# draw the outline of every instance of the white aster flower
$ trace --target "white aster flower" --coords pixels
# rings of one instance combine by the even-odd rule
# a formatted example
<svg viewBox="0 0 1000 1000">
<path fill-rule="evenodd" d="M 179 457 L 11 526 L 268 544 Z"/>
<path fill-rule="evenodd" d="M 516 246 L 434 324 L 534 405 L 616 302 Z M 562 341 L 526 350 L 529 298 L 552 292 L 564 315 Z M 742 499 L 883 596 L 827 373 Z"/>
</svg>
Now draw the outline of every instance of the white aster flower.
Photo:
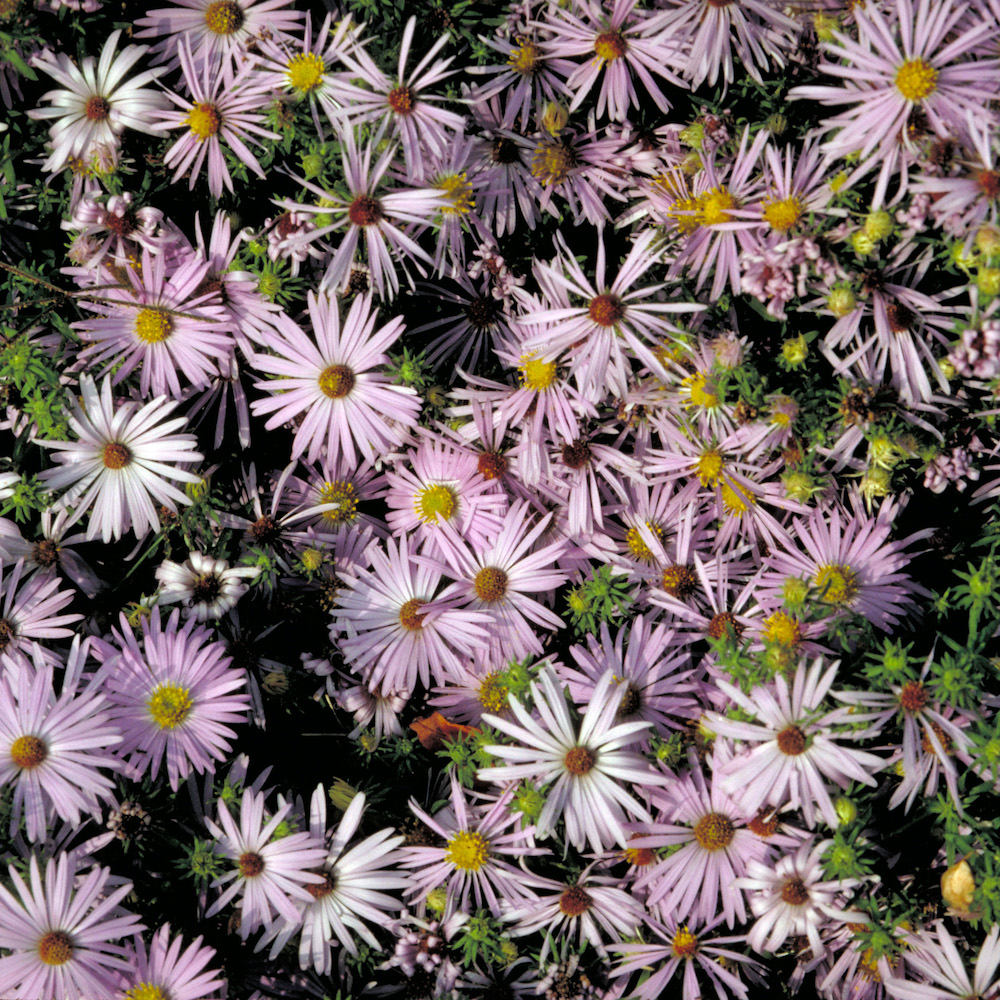
<svg viewBox="0 0 1000 1000">
<path fill-rule="evenodd" d="M 260 568 L 247 566 L 231 567 L 228 562 L 195 551 L 181 564 L 166 560 L 157 568 L 155 575 L 160 585 L 158 603 L 163 605 L 182 603 L 186 617 L 194 617 L 199 622 L 219 619 L 233 608 L 248 589 L 247 579 L 252 579 L 261 573 Z"/>
</svg>

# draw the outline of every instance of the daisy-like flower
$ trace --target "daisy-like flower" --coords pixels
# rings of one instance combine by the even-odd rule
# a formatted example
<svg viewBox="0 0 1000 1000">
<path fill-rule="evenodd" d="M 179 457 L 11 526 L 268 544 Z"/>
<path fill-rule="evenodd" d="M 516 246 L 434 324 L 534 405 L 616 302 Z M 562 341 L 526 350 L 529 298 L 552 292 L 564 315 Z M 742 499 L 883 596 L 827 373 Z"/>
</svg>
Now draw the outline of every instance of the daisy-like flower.
<svg viewBox="0 0 1000 1000">
<path fill-rule="evenodd" d="M 831 59 L 820 64 L 821 71 L 844 80 L 843 87 L 803 86 L 791 89 L 790 99 L 802 98 L 830 106 L 853 105 L 824 123 L 827 130 L 834 133 L 823 148 L 831 159 L 857 153 L 863 171 L 882 161 L 879 188 L 884 191 L 889 175 L 899 169 L 900 159 L 896 154 L 897 143 L 911 144 L 906 127 L 917 112 L 932 132 L 945 140 L 961 129 L 970 114 L 978 122 L 987 123 L 986 108 L 997 95 L 997 73 L 1000 66 L 998 59 L 976 60 L 969 58 L 997 29 L 987 18 L 957 34 L 955 30 L 965 13 L 965 5 L 948 0 L 899 0 L 887 16 L 876 7 L 864 7 L 854 13 L 859 37 L 857 41 L 835 31 L 834 40 L 823 44 Z"/>
<path fill-rule="evenodd" d="M 4 580 L 4 564 L 0 559 L 0 658 L 30 649 L 36 639 L 57 639 L 72 636 L 72 630 L 62 627 L 81 620 L 82 615 L 73 613 L 61 615 L 56 614 L 73 600 L 73 590 L 59 590 L 61 581 L 58 577 L 41 575 L 29 576 L 22 582 L 26 562 L 19 558 Z"/>
<path fill-rule="evenodd" d="M 44 840 L 53 815 L 79 828 L 82 816 L 99 814 L 101 800 L 108 800 L 113 792 L 113 782 L 104 771 L 119 769 L 111 750 L 122 738 L 108 711 L 106 698 L 99 685 L 81 678 L 80 672 L 88 654 L 88 641 L 75 640 L 59 696 L 54 695 L 54 665 L 36 651 L 33 664 L 25 661 L 0 677 L 0 782 L 13 789 L 10 836 L 14 836 L 23 815 L 29 842 Z"/>
<path fill-rule="evenodd" d="M 635 936 L 645 919 L 641 904 L 622 888 L 618 879 L 592 875 L 593 863 L 571 884 L 551 879 L 531 878 L 532 887 L 550 891 L 516 903 L 507 910 L 503 920 L 514 925 L 511 934 L 521 936 L 545 930 L 545 941 L 539 960 L 544 963 L 554 939 L 578 939 L 580 943 L 589 942 L 602 957 L 606 956 L 605 941 Z"/>
<path fill-rule="evenodd" d="M 27 881 L 14 866 L 9 866 L 10 888 L 0 885 L 0 948 L 7 952 L 0 960 L 0 994 L 15 1000 L 39 1000 L 52 997 L 61 1000 L 85 1000 L 111 996 L 121 973 L 130 969 L 125 948 L 116 943 L 145 929 L 136 915 L 123 910 L 119 904 L 133 890 L 130 882 L 110 888 L 111 869 L 95 867 L 79 877 L 73 855 L 62 852 L 47 861 L 43 875 L 34 854 L 29 860 Z"/>
<path fill-rule="evenodd" d="M 326 291 L 344 291 L 349 285 L 359 243 L 364 245 L 372 284 L 380 297 L 392 297 L 400 289 L 395 260 L 404 268 L 412 262 L 421 275 L 425 273 L 418 261 L 433 264 L 432 258 L 403 227 L 407 224 L 430 227 L 436 215 L 449 203 L 447 197 L 434 187 L 402 188 L 386 191 L 378 191 L 395 159 L 396 148 L 390 145 L 372 167 L 371 160 L 374 143 L 369 142 L 362 153 L 358 150 L 353 128 L 347 128 L 342 137 L 342 161 L 349 197 L 304 181 L 299 182 L 318 199 L 318 204 L 301 204 L 287 200 L 277 204 L 288 211 L 319 217 L 325 223 L 307 231 L 293 232 L 278 245 L 278 249 L 298 250 L 321 239 L 330 233 L 347 227 L 328 265 L 321 286 Z"/>
<path fill-rule="evenodd" d="M 87 530 L 87 538 L 101 537 L 105 543 L 121 537 L 130 527 L 140 537 L 159 528 L 160 522 L 155 503 L 176 513 L 176 504 L 190 504 L 189 498 L 169 481 L 198 482 L 198 475 L 177 467 L 176 463 L 198 463 L 204 457 L 194 450 L 197 441 L 193 435 L 175 433 L 187 423 L 183 416 L 164 421 L 177 404 L 162 396 L 144 405 L 129 400 L 116 409 L 112 397 L 110 377 L 105 378 L 99 394 L 93 379 L 83 374 L 79 380 L 83 406 L 74 401 L 68 423 L 79 439 L 75 442 L 49 441 L 38 442 L 57 451 L 57 467 L 42 471 L 40 478 L 50 490 L 70 489 L 61 499 L 62 506 L 74 507 L 77 518 L 93 507 Z"/>
<path fill-rule="evenodd" d="M 66 55 L 48 49 L 33 59 L 32 64 L 56 80 L 64 88 L 47 92 L 41 99 L 53 102 L 52 106 L 28 110 L 29 117 L 42 120 L 57 119 L 50 129 L 53 150 L 43 164 L 44 171 L 57 172 L 72 158 L 88 161 L 99 146 L 117 151 L 120 136 L 126 127 L 157 136 L 164 135 L 151 113 L 164 107 L 162 95 L 147 86 L 165 71 L 160 67 L 146 70 L 126 80 L 126 76 L 148 51 L 148 46 L 129 46 L 115 54 L 122 32 L 120 28 L 110 34 L 98 62 L 88 55 L 79 67 Z"/>
<path fill-rule="evenodd" d="M 100 294 L 100 301 L 79 300 L 83 308 L 98 315 L 73 324 L 85 342 L 93 344 L 80 353 L 80 359 L 89 364 L 108 363 L 100 375 L 113 368 L 115 385 L 138 369 L 141 394 L 169 395 L 176 399 L 181 396 L 181 377 L 194 386 L 207 386 L 210 380 L 233 355 L 233 341 L 226 324 L 228 317 L 215 292 L 207 287 L 208 263 L 192 254 L 169 262 L 166 254 L 153 255 L 144 248 L 141 263 L 125 268 L 126 279 L 119 284 L 107 270 L 100 272 L 108 279 Z"/>
<path fill-rule="evenodd" d="M 748 863 L 748 876 L 739 878 L 733 883 L 737 888 L 749 890 L 751 908 L 756 920 L 747 937 L 749 945 L 760 953 L 776 951 L 790 935 L 807 936 L 814 959 L 822 957 L 827 951 L 818 930 L 831 922 L 868 923 L 868 918 L 863 912 L 842 910 L 842 902 L 845 892 L 861 884 L 854 878 L 824 881 L 822 855 L 833 841 L 817 841 L 812 837 L 803 843 L 795 853 L 783 857 L 772 866 L 753 860 Z"/>
<path fill-rule="evenodd" d="M 76 232 L 75 243 L 90 240 L 100 241 L 92 256 L 84 263 L 83 267 L 93 267 L 109 255 L 117 266 L 125 266 L 137 252 L 138 245 L 154 253 L 161 252 L 178 238 L 175 232 L 162 227 L 164 213 L 149 206 L 135 207 L 133 195 L 129 192 L 108 197 L 95 192 L 84 195 L 76 205 L 71 219 L 63 219 L 62 229 Z"/>
<path fill-rule="evenodd" d="M 231 567 L 225 560 L 216 559 L 196 551 L 190 553 L 188 558 L 182 565 L 165 559 L 156 570 L 156 578 L 160 585 L 158 604 L 183 603 L 185 615 L 201 622 L 218 619 L 233 609 L 249 588 L 246 580 L 255 578 L 261 571 L 258 567 L 239 566 Z"/>
<path fill-rule="evenodd" d="M 203 945 L 200 936 L 183 949 L 183 939 L 179 934 L 171 940 L 169 923 L 159 928 L 152 938 L 148 950 L 141 938 L 136 938 L 136 948 L 129 953 L 127 973 L 123 976 L 118 988 L 124 992 L 123 1000 L 202 1000 L 215 994 L 225 983 L 217 969 L 207 967 L 216 957 L 215 949 Z"/>
<path fill-rule="evenodd" d="M 668 63 L 676 63 L 680 49 L 668 33 L 657 30 L 663 17 L 649 11 L 636 9 L 638 0 L 620 0 L 604 5 L 588 0 L 581 0 L 574 9 L 550 8 L 548 28 L 552 36 L 544 48 L 553 58 L 553 68 L 568 74 L 565 87 L 573 96 L 568 110 L 572 111 L 581 105 L 604 71 L 595 112 L 600 119 L 606 111 L 613 122 L 624 121 L 631 107 L 639 107 L 641 102 L 633 78 L 638 78 L 645 92 L 662 112 L 670 111 L 670 103 L 653 79 L 654 74 L 677 87 L 684 87 L 683 81 L 668 67 Z M 582 56 L 589 58 L 579 65 L 570 59 Z"/>
<path fill-rule="evenodd" d="M 416 17 L 411 17 L 405 26 L 400 49 L 398 73 L 394 79 L 387 77 L 361 47 L 342 56 L 342 61 L 366 86 L 360 87 L 352 83 L 342 85 L 343 108 L 337 112 L 337 120 L 347 120 L 352 128 L 363 122 L 378 125 L 375 134 L 380 140 L 387 132 L 401 143 L 408 172 L 418 176 L 423 174 L 423 151 L 438 157 L 445 156 L 456 135 L 465 129 L 462 116 L 437 106 L 435 102 L 443 100 L 426 92 L 453 73 L 448 68 L 454 57 L 435 59 L 451 37 L 443 34 L 422 56 L 416 66 L 407 74 L 406 68 L 416 25 Z"/>
<path fill-rule="evenodd" d="M 279 140 L 280 136 L 261 127 L 264 120 L 260 110 L 265 103 L 266 83 L 259 80 L 251 64 L 245 65 L 233 80 L 227 82 L 214 65 L 196 66 L 186 39 L 178 46 L 188 98 L 167 90 L 167 97 L 181 110 L 161 112 L 158 116 L 163 126 L 172 129 L 187 127 L 187 131 L 163 156 L 164 166 L 176 167 L 173 183 L 190 174 L 189 188 L 193 190 L 207 160 L 209 190 L 212 197 L 219 198 L 224 188 L 234 192 L 232 181 L 223 151 L 224 143 L 250 171 L 263 180 L 265 175 L 256 158 L 246 145 L 246 141 Z"/>
<path fill-rule="evenodd" d="M 889 502 L 883 503 L 875 517 L 867 516 L 856 501 L 852 516 L 838 505 L 830 509 L 817 508 L 806 521 L 794 519 L 794 534 L 777 537 L 784 550 L 775 550 L 765 558 L 767 572 L 759 579 L 757 599 L 770 610 L 778 610 L 786 581 L 791 578 L 809 581 L 816 589 L 819 601 L 829 606 L 833 613 L 856 612 L 884 630 L 889 631 L 913 604 L 913 596 L 924 592 L 903 570 L 914 555 L 907 547 L 931 534 L 932 529 L 925 529 L 903 539 L 889 540 L 897 507 Z M 792 545 L 793 536 L 803 546 L 805 553 Z"/>
<path fill-rule="evenodd" d="M 422 898 L 441 885 L 447 888 L 446 918 L 455 912 L 467 912 L 472 899 L 476 909 L 487 909 L 496 917 L 525 899 L 535 899 L 534 894 L 526 883 L 524 869 L 511 864 L 509 860 L 548 852 L 534 847 L 531 827 L 507 828 L 520 823 L 520 815 L 511 809 L 514 788 L 485 805 L 474 805 L 467 800 L 466 794 L 453 771 L 449 804 L 432 817 L 411 798 L 409 807 L 422 823 L 445 842 L 442 846 L 416 846 L 403 848 L 401 866 L 411 870 L 409 895 Z"/>
<path fill-rule="evenodd" d="M 271 429 L 300 416 L 292 449 L 293 459 L 306 452 L 308 461 L 314 462 L 326 451 L 331 461 L 342 455 L 354 461 L 358 453 L 370 462 L 400 443 L 415 423 L 421 406 L 413 388 L 392 384 L 388 377 L 371 370 L 389 361 L 385 351 L 403 333 L 403 320 L 398 316 L 376 332 L 377 317 L 370 296 L 356 296 L 346 318 L 341 322 L 338 301 L 310 292 L 308 296 L 309 316 L 315 341 L 282 312 L 269 345 L 273 353 L 255 357 L 255 369 L 279 377 L 256 386 L 271 393 L 271 398 L 253 401 L 251 408 L 256 415 L 271 414 L 265 426 Z"/>
<path fill-rule="evenodd" d="M 714 937 L 710 933 L 722 919 L 715 919 L 702 926 L 694 922 L 690 925 L 669 920 L 665 922 L 647 918 L 644 925 L 651 931 L 654 941 L 650 943 L 614 943 L 608 949 L 623 956 L 610 974 L 613 979 L 627 976 L 642 969 L 653 971 L 628 997 L 638 1000 L 658 1000 L 676 990 L 676 986 L 667 989 L 679 969 L 683 969 L 683 1000 L 698 1000 L 708 992 L 702 983 L 707 980 L 721 1000 L 731 994 L 740 1000 L 747 1000 L 747 987 L 738 974 L 739 968 L 748 968 L 756 978 L 765 971 L 763 966 L 744 954 L 722 946 L 744 942 L 745 936 Z"/>
<path fill-rule="evenodd" d="M 108 668 L 114 671 L 114 682 L 105 685 L 124 738 L 118 754 L 128 760 L 127 775 L 136 781 L 148 772 L 154 780 L 165 762 L 170 785 L 174 792 L 192 770 L 200 774 L 214 769 L 214 762 L 225 758 L 236 735 L 230 724 L 247 722 L 250 700 L 242 690 L 246 684 L 246 672 L 233 666 L 223 643 L 215 641 L 211 632 L 190 619 L 181 627 L 179 610 L 174 610 L 164 626 L 158 608 L 154 608 L 151 618 L 142 620 L 142 647 L 123 618 L 122 631 L 112 633 L 120 653 L 109 652 Z"/>
<path fill-rule="evenodd" d="M 478 779 L 500 783 L 530 778 L 545 788 L 545 802 L 535 827 L 539 837 L 551 836 L 560 817 L 565 820 L 567 841 L 580 851 L 588 844 L 599 853 L 614 844 L 624 847 L 629 839 L 623 825 L 627 813 L 646 822 L 652 821 L 648 811 L 618 783 L 627 780 L 643 786 L 666 784 L 667 778 L 652 769 L 641 755 L 621 748 L 641 741 L 650 723 L 643 720 L 621 723 L 615 721 L 625 692 L 609 670 L 597 685 L 579 728 L 572 718 L 555 671 L 547 665 L 530 688 L 541 722 L 535 720 L 516 698 L 509 696 L 509 705 L 516 722 L 486 713 L 483 722 L 518 741 L 521 745 L 490 745 L 486 750 L 510 764 L 479 770 Z"/>
<path fill-rule="evenodd" d="M 541 655 L 542 647 L 530 623 L 549 629 L 562 628 L 561 618 L 527 594 L 551 592 L 565 581 L 567 574 L 554 567 L 566 548 L 566 542 L 560 539 L 531 552 L 541 534 L 548 529 L 553 516 L 546 515 L 532 526 L 527 502 L 519 501 L 512 506 L 496 539 L 488 546 L 470 549 L 447 521 L 440 525 L 441 558 L 423 555 L 418 558 L 457 581 L 443 596 L 460 595 L 473 609 L 487 612 L 489 616 L 488 630 L 491 635 L 489 661 L 500 665 L 529 654 Z"/>
<path fill-rule="evenodd" d="M 982 945 L 976 959 L 971 979 L 964 959 L 944 922 L 939 920 L 934 923 L 933 930 L 923 929 L 907 934 L 905 938 L 907 967 L 920 974 L 924 981 L 889 976 L 883 980 L 886 993 L 897 1000 L 971 1000 L 976 997 L 992 997 L 1000 990 L 1000 979 L 997 974 L 1000 963 L 1000 927 L 994 924 Z"/>
<path fill-rule="evenodd" d="M 764 804 L 801 809 L 808 825 L 813 827 L 818 814 L 835 830 L 839 823 L 827 782 L 845 790 L 853 780 L 874 787 L 877 783 L 872 775 L 885 766 L 885 760 L 873 754 L 841 746 L 837 740 L 857 738 L 855 732 L 845 728 L 854 721 L 849 709 L 842 708 L 824 712 L 820 708 L 836 676 L 839 662 L 835 662 L 824 672 L 823 658 L 817 658 L 808 669 L 803 661 L 796 669 L 791 689 L 782 674 L 776 676 L 773 687 L 755 687 L 749 696 L 724 680 L 717 680 L 717 687 L 732 702 L 759 720 L 760 724 L 734 721 L 716 713 L 709 713 L 705 724 L 718 734 L 756 745 L 752 750 L 734 757 L 718 768 L 725 777 L 724 789 L 738 798 L 744 810 L 752 811 Z"/>
<path fill-rule="evenodd" d="M 401 909 L 400 901 L 388 892 L 404 888 L 409 881 L 392 867 L 404 837 L 394 835 L 393 828 L 386 828 L 352 844 L 361 821 L 366 801 L 364 793 L 355 794 L 333 833 L 327 831 L 327 796 L 319 785 L 311 798 L 309 832 L 316 841 L 327 844 L 320 872 L 321 882 L 306 886 L 310 899 L 297 921 L 285 925 L 275 933 L 270 958 L 274 959 L 302 925 L 298 959 L 303 969 L 313 968 L 324 976 L 332 973 L 331 945 L 336 941 L 353 956 L 358 953 L 357 937 L 376 950 L 381 947 L 368 924 L 385 927 L 389 915 Z M 261 945 L 270 940 L 272 934 L 264 934 Z"/>
<path fill-rule="evenodd" d="M 292 804 L 286 802 L 265 822 L 264 794 L 247 789 L 242 795 L 238 828 L 225 802 L 219 800 L 218 813 L 221 827 L 206 817 L 206 825 L 217 842 L 217 850 L 235 866 L 212 883 L 212 889 L 227 886 L 205 916 L 210 918 L 239 896 L 241 903 L 240 935 L 244 940 L 255 930 L 262 926 L 269 931 L 278 916 L 297 927 L 302 923 L 300 903 L 307 903 L 313 898 L 307 887 L 323 885 L 324 878 L 311 870 L 321 866 L 326 853 L 321 839 L 312 832 L 293 833 L 274 839 L 278 827 L 292 810 Z"/>
<path fill-rule="evenodd" d="M 164 38 L 153 46 L 153 50 L 169 69 L 176 67 L 180 59 L 179 49 L 182 38 L 191 51 L 196 64 L 218 67 L 226 78 L 232 77 L 233 69 L 247 58 L 249 46 L 259 38 L 291 38 L 291 33 L 302 21 L 302 12 L 290 8 L 293 0 L 176 0 L 173 7 L 153 9 L 135 20 L 137 38 Z"/>
</svg>

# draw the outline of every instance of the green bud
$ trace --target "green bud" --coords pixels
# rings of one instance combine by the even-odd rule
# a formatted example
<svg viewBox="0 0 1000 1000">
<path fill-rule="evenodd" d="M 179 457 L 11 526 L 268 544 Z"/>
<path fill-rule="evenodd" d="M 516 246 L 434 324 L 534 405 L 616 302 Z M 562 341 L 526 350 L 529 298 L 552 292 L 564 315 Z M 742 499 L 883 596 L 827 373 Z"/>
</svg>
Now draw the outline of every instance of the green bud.
<svg viewBox="0 0 1000 1000">
<path fill-rule="evenodd" d="M 847 826 L 853 824 L 856 820 L 858 816 L 858 809 L 856 804 L 851 800 L 841 795 L 834 802 L 834 809 L 841 826 Z"/>
<path fill-rule="evenodd" d="M 878 210 L 868 214 L 864 223 L 864 231 L 866 235 L 877 242 L 881 242 L 893 232 L 893 219 L 886 210 Z"/>
<path fill-rule="evenodd" d="M 797 337 L 788 339 L 783 342 L 782 347 L 782 355 L 785 362 L 789 365 L 795 367 L 801 366 L 806 360 L 809 354 L 809 346 L 804 336 L 800 335 Z"/>
<path fill-rule="evenodd" d="M 324 166 L 324 160 L 322 155 L 315 152 L 302 155 L 301 162 L 302 170 L 305 177 L 310 180 L 318 177 L 323 170 Z"/>
</svg>

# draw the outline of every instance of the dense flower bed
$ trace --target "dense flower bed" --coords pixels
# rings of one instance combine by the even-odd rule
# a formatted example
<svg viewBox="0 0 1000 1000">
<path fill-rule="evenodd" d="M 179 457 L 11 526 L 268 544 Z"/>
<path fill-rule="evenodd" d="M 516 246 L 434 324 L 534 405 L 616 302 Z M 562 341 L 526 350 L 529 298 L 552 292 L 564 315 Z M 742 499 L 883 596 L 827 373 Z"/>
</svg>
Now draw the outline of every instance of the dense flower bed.
<svg viewBox="0 0 1000 1000">
<path fill-rule="evenodd" d="M 994 1000 L 1000 991 L 1000 650 L 997 394 L 1000 390 L 1000 1 L 690 0 L 349 0 L 332 10 L 293 0 L 183 0 L 152 10 L 128 0 L 0 0 L 0 441 L 0 995 L 7 1000 L 201 1000 L 205 998 L 736 998 L 817 994 L 830 1000 Z"/>
</svg>

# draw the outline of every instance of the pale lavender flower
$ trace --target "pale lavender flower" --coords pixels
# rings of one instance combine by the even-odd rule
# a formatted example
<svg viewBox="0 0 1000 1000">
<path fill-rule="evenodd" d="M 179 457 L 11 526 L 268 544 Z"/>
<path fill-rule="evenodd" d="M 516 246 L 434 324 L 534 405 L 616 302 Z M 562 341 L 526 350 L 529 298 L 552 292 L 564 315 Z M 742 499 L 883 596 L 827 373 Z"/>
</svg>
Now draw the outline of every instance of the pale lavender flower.
<svg viewBox="0 0 1000 1000">
<path fill-rule="evenodd" d="M 970 980 L 967 963 L 943 921 L 937 920 L 933 926 L 933 930 L 925 928 L 905 935 L 907 966 L 922 977 L 923 981 L 891 975 L 884 979 L 885 991 L 896 1000 L 965 1000 L 969 998 L 995 996 L 1000 986 L 997 970 L 1000 965 L 1000 928 L 994 923 L 980 948 Z"/>
<path fill-rule="evenodd" d="M 215 949 L 202 945 L 202 937 L 198 937 L 184 949 L 181 935 L 170 937 L 170 925 L 166 924 L 160 927 L 153 936 L 148 949 L 140 937 L 135 938 L 135 948 L 130 950 L 127 973 L 123 975 L 118 988 L 124 991 L 124 1000 L 147 998 L 151 1000 L 206 1000 L 226 984 L 218 969 L 206 968 L 216 957 Z"/>
<path fill-rule="evenodd" d="M 81 620 L 83 616 L 75 613 L 57 614 L 73 600 L 73 590 L 58 590 L 62 581 L 57 577 L 25 574 L 25 562 L 20 558 L 10 569 L 4 581 L 4 564 L 0 561 L 0 658 L 31 650 L 36 639 L 57 639 L 72 636 L 72 630 L 63 627 Z"/>
<path fill-rule="evenodd" d="M 231 567 L 227 561 L 213 558 L 199 551 L 192 551 L 182 565 L 166 559 L 158 566 L 155 575 L 160 587 L 157 600 L 162 605 L 182 603 L 186 617 L 202 622 L 221 618 L 235 607 L 239 600 L 249 590 L 249 584 L 243 581 L 255 579 L 260 573 L 259 567 L 245 566 Z"/>
</svg>

